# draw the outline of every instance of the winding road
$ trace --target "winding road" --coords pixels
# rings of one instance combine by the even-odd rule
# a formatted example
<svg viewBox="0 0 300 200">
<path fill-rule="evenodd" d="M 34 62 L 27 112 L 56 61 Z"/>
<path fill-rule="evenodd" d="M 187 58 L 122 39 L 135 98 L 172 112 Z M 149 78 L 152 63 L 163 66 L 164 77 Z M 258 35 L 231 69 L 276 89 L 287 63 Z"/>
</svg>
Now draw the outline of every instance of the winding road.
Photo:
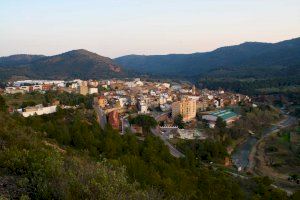
<svg viewBox="0 0 300 200">
<path fill-rule="evenodd" d="M 185 155 L 175 148 L 167 139 L 168 138 L 163 137 L 163 136 L 160 132 L 160 131 L 159 127 L 158 127 L 151 129 L 151 132 L 156 136 L 160 138 L 165 144 L 166 145 L 167 145 L 171 154 L 172 155 L 177 158 L 184 157 L 185 157 Z"/>
</svg>

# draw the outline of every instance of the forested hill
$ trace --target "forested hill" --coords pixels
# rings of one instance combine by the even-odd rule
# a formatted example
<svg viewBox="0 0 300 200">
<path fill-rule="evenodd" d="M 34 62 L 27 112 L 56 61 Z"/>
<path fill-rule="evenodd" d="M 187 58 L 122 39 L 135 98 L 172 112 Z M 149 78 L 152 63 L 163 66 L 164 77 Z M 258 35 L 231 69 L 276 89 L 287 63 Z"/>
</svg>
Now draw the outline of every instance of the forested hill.
<svg viewBox="0 0 300 200">
<path fill-rule="evenodd" d="M 0 80 L 6 80 L 17 76 L 27 78 L 38 78 L 63 79 L 78 78 L 87 79 L 94 78 L 98 78 L 121 77 L 126 76 L 126 72 L 122 68 L 115 64 L 113 60 L 107 57 L 104 57 L 86 50 L 81 49 L 71 51 L 57 55 L 51 56 L 20 55 L 16 55 L 7 57 L 0 58 Z"/>
<path fill-rule="evenodd" d="M 247 73 L 247 70 L 258 72 L 262 69 L 272 71 L 273 68 L 280 69 L 300 67 L 300 38 L 293 39 L 275 43 L 270 43 L 248 42 L 233 46 L 222 47 L 210 52 L 201 53 L 185 54 L 155 55 L 148 56 L 144 55 L 131 55 L 120 57 L 115 59 L 116 62 L 125 68 L 135 70 L 144 73 L 148 73 L 158 75 L 181 76 L 201 75 L 209 73 L 212 70 L 217 71 L 222 77 L 222 72 L 220 73 L 220 69 L 225 69 L 225 71 L 238 69 L 242 73 Z"/>
<path fill-rule="evenodd" d="M 37 60 L 44 57 L 43 55 L 36 55 L 20 54 L 16 54 L 18 55 L 13 55 L 5 57 L 0 57 L 0 66 L 16 66 L 24 64 L 28 64 L 29 63 Z"/>
</svg>

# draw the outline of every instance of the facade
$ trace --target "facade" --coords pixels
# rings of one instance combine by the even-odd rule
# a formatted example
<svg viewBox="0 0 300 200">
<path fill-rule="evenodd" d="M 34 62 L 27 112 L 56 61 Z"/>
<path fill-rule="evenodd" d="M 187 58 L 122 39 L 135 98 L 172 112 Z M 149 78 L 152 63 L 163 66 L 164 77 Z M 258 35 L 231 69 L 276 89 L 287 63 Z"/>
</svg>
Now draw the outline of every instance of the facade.
<svg viewBox="0 0 300 200">
<path fill-rule="evenodd" d="M 144 114 L 148 113 L 149 112 L 148 109 L 147 103 L 144 101 L 140 101 L 139 104 L 139 113 Z"/>
<path fill-rule="evenodd" d="M 98 94 L 98 88 L 95 88 L 91 87 L 93 88 L 89 88 L 89 94 Z"/>
<path fill-rule="evenodd" d="M 197 107 L 197 111 L 199 108 L 199 110 L 204 111 L 208 108 L 208 104 L 206 100 L 201 100 L 203 101 L 197 101 L 197 105 L 196 103 Z"/>
<path fill-rule="evenodd" d="M 195 95 L 196 93 L 196 89 L 195 85 L 193 85 L 192 90 L 192 94 Z"/>
<path fill-rule="evenodd" d="M 100 96 L 99 98 L 98 96 L 98 105 L 102 108 L 103 108 L 107 105 L 108 101 L 107 100 L 104 96 Z"/>
<path fill-rule="evenodd" d="M 192 99 L 185 98 L 180 101 L 174 102 L 172 105 L 172 117 L 174 118 L 179 115 L 180 115 L 183 117 L 183 121 L 185 122 L 190 121 L 196 117 L 196 101 Z"/>
<path fill-rule="evenodd" d="M 40 105 L 35 106 L 33 107 L 29 107 L 25 108 L 23 112 L 21 110 L 21 114 L 25 117 L 34 116 L 32 115 L 37 115 L 50 114 L 56 112 L 57 107 L 55 104 L 54 106 L 42 107 L 44 106 L 40 104 Z"/>
<path fill-rule="evenodd" d="M 79 93 L 82 95 L 87 95 L 89 91 L 88 88 L 89 87 L 85 85 L 81 85 L 80 87 L 79 85 Z"/>
</svg>

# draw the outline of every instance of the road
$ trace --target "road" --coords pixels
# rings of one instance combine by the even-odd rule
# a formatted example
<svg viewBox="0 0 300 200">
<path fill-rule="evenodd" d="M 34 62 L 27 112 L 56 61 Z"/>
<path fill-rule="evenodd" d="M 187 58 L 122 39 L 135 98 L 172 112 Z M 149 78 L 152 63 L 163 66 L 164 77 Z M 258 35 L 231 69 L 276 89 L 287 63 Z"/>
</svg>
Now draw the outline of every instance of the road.
<svg viewBox="0 0 300 200">
<path fill-rule="evenodd" d="M 155 128 L 151 129 L 151 131 L 154 135 L 159 137 L 165 144 L 166 145 L 167 145 L 171 154 L 172 155 L 177 158 L 184 157 L 186 156 L 183 154 L 174 147 L 167 139 L 168 138 L 163 137 L 161 133 L 160 134 L 160 130 L 158 126 L 157 128 Z"/>
<path fill-rule="evenodd" d="M 250 161 L 249 163 L 249 157 L 251 153 L 254 149 L 259 140 L 259 139 L 253 136 L 250 136 L 243 144 L 238 147 L 232 155 L 232 160 L 235 165 L 242 168 L 242 170 L 248 169 L 250 167 L 252 168 L 254 164 L 253 163 L 250 158 L 251 163 Z M 262 135 L 262 139 L 273 133 L 280 130 L 281 129 L 289 126 L 295 123 L 297 119 L 291 116 L 287 115 L 286 114 L 286 118 L 279 122 L 273 125 L 265 130 Z"/>
<path fill-rule="evenodd" d="M 171 154 L 172 155 L 177 158 L 184 157 L 185 157 L 185 155 L 175 148 L 168 140 L 168 138 L 164 137 L 161 133 L 161 131 L 158 125 L 156 128 L 152 128 L 151 131 L 154 135 L 160 138 L 165 144 L 166 145 L 167 145 Z M 166 113 L 162 113 L 156 116 L 155 115 L 155 120 L 157 121 L 161 120 L 159 119 L 164 116 L 169 114 L 171 112 L 164 112 Z"/>
<path fill-rule="evenodd" d="M 105 113 L 98 105 L 95 105 L 93 106 L 95 111 L 96 111 L 98 123 L 99 123 L 102 129 L 104 129 L 106 124 L 107 124 L 107 119 Z"/>
</svg>

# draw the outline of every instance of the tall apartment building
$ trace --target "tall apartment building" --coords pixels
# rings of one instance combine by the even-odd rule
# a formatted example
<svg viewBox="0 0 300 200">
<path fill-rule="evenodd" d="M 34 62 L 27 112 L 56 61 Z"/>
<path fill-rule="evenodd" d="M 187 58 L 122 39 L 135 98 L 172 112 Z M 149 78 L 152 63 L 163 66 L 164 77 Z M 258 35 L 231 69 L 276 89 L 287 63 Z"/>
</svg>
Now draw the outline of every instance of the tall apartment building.
<svg viewBox="0 0 300 200">
<path fill-rule="evenodd" d="M 185 98 L 180 101 L 174 102 L 172 105 L 172 117 L 174 118 L 179 115 L 182 115 L 183 119 L 184 123 L 185 122 L 189 121 L 196 117 L 196 100 L 191 99 L 187 98 Z"/>
</svg>

